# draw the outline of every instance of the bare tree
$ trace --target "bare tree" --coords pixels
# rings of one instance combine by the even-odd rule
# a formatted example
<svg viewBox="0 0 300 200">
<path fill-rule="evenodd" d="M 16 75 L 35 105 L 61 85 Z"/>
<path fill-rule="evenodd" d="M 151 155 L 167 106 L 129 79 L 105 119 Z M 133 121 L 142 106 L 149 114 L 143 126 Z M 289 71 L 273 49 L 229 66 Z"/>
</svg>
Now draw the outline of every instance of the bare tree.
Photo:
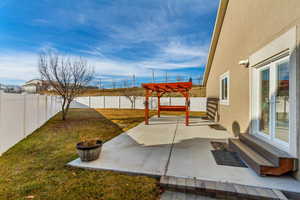
<svg viewBox="0 0 300 200">
<path fill-rule="evenodd" d="M 134 104 L 137 97 L 136 91 L 134 89 L 128 88 L 123 88 L 125 89 L 121 89 L 120 91 L 122 94 L 124 96 L 130 101 L 131 105 L 131 109 L 135 108 L 134 107 Z"/>
<path fill-rule="evenodd" d="M 62 104 L 61 108 L 62 112 L 62 119 L 66 121 L 68 111 L 69 111 L 70 104 L 74 99 L 76 97 L 83 93 L 87 88 L 88 85 L 93 78 L 94 70 L 92 67 L 88 66 L 87 61 L 81 58 L 72 58 L 61 56 L 56 53 L 49 52 L 47 53 L 41 53 L 39 57 L 38 69 L 42 79 L 48 82 L 53 88 L 56 93 L 62 97 Z"/>
</svg>

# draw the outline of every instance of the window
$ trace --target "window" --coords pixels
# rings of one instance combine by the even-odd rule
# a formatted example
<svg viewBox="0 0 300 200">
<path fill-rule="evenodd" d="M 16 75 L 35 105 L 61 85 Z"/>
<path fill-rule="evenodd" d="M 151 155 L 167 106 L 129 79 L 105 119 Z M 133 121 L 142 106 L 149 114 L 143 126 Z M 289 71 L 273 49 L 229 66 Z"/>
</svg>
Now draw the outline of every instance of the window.
<svg viewBox="0 0 300 200">
<path fill-rule="evenodd" d="M 227 105 L 229 105 L 229 80 L 230 82 L 229 76 L 229 72 L 228 72 L 224 73 L 224 74 L 220 76 L 220 104 Z"/>
</svg>

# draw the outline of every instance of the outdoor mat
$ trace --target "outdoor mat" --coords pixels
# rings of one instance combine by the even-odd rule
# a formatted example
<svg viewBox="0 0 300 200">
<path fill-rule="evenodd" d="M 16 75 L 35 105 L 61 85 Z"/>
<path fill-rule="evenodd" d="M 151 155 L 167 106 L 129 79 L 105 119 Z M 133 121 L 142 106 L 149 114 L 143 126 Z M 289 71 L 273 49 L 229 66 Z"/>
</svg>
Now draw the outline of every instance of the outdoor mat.
<svg viewBox="0 0 300 200">
<path fill-rule="evenodd" d="M 236 152 L 232 152 L 224 150 L 213 150 L 211 151 L 217 164 L 220 165 L 230 166 L 237 167 L 243 167 L 247 168 L 247 167 L 240 158 Z"/>
</svg>

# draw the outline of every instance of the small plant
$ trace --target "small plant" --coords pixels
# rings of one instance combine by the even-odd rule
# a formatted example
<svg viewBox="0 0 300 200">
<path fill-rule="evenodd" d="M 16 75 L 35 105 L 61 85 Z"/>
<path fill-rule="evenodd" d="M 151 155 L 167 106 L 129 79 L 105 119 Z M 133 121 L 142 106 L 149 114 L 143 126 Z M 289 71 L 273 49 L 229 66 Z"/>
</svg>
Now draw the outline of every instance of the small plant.
<svg viewBox="0 0 300 200">
<path fill-rule="evenodd" d="M 81 136 L 80 138 L 82 146 L 90 147 L 91 146 L 95 146 L 99 140 L 98 138 L 92 138 L 85 136 Z"/>
</svg>

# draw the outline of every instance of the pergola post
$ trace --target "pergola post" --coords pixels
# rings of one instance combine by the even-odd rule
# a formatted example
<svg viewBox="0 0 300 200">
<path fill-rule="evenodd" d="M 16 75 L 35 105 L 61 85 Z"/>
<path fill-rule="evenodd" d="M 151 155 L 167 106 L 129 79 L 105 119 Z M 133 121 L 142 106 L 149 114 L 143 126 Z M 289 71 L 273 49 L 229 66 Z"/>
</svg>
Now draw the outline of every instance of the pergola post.
<svg viewBox="0 0 300 200">
<path fill-rule="evenodd" d="M 147 88 L 145 96 L 145 124 L 148 125 L 149 123 L 149 91 Z"/>
<path fill-rule="evenodd" d="M 160 97 L 161 97 L 159 93 L 157 97 L 158 97 L 158 111 L 157 114 L 159 118 L 160 116 Z"/>
<path fill-rule="evenodd" d="M 185 122 L 186 126 L 189 126 L 189 110 L 190 104 L 189 106 L 190 103 L 189 98 L 189 94 L 187 91 L 185 96 L 186 100 L 186 113 Z"/>
</svg>

